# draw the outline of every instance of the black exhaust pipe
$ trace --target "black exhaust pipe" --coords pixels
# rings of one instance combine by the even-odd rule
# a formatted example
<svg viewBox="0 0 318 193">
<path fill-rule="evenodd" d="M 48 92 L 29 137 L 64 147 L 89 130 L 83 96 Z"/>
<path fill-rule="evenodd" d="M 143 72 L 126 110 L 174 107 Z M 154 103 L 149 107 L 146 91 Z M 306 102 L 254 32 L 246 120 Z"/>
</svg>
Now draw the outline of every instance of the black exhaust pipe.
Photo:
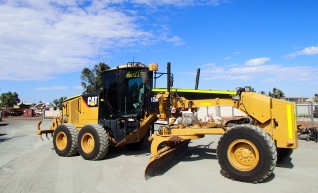
<svg viewBox="0 0 318 193">
<path fill-rule="evenodd" d="M 170 128 L 169 117 L 170 119 L 170 111 L 171 113 L 170 106 L 170 94 L 171 88 L 170 90 L 171 84 L 171 64 L 169 61 L 167 64 L 167 92 L 169 93 L 168 97 L 167 106 L 167 127 Z"/>
<path fill-rule="evenodd" d="M 198 68 L 197 71 L 195 83 L 195 90 L 198 90 L 199 81 L 200 75 L 200 68 Z"/>
</svg>

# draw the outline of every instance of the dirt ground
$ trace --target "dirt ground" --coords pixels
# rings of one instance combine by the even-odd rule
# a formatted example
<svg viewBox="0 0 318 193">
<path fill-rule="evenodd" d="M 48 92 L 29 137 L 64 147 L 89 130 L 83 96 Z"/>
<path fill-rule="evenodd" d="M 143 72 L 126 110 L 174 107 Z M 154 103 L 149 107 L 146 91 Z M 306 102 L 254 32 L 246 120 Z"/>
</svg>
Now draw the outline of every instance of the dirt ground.
<svg viewBox="0 0 318 193">
<path fill-rule="evenodd" d="M 27 192 L 61 192 L 66 193 L 88 192 L 115 192 L 126 193 L 171 192 L 175 193 L 208 192 L 232 192 L 284 193 L 315 192 L 318 188 L 318 162 L 318 144 L 313 141 L 308 141 L 299 140 L 299 148 L 295 150 L 290 159 L 283 163 L 277 165 L 273 173 L 265 182 L 257 184 L 244 183 L 231 180 L 221 175 L 216 154 L 216 147 L 220 136 L 207 136 L 203 139 L 191 141 L 187 156 L 163 175 L 152 178 L 146 181 L 144 177 L 144 170 L 150 157 L 149 146 L 139 151 L 129 151 L 124 148 L 112 149 L 104 160 L 98 161 L 88 161 L 79 156 L 67 158 L 57 156 L 53 148 L 52 139 L 41 141 L 35 132 L 39 118 L 24 119 L 12 118 L 0 122 L 0 192 L 6 193 Z M 49 127 L 51 120 L 44 120 L 42 124 L 43 129 Z"/>
</svg>

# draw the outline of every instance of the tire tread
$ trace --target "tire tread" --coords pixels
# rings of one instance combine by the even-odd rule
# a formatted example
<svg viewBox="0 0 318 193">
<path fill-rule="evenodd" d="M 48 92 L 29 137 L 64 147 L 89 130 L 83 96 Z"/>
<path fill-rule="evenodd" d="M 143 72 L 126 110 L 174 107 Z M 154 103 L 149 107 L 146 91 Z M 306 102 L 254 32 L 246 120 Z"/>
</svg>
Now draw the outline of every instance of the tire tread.
<svg viewBox="0 0 318 193">
<path fill-rule="evenodd" d="M 86 125 L 83 127 L 88 127 L 91 129 L 95 130 L 96 134 L 98 135 L 99 143 L 99 149 L 97 149 L 97 154 L 89 156 L 86 156 L 82 155 L 83 158 L 89 160 L 94 160 L 92 161 L 100 160 L 106 157 L 107 153 L 108 153 L 109 145 L 109 137 L 106 131 L 101 125 L 95 124 L 88 124 L 90 125 Z M 80 140 L 82 139 L 78 139 L 80 144 Z M 96 138 L 95 140 L 97 140 Z M 81 151 L 80 152 L 81 154 Z"/>
<path fill-rule="evenodd" d="M 73 125 L 69 123 L 67 123 L 63 124 L 67 127 L 71 135 L 71 148 L 69 152 L 66 156 L 66 157 L 70 157 L 75 156 L 78 152 L 77 140 L 78 136 L 78 132 L 77 128 Z"/>
</svg>

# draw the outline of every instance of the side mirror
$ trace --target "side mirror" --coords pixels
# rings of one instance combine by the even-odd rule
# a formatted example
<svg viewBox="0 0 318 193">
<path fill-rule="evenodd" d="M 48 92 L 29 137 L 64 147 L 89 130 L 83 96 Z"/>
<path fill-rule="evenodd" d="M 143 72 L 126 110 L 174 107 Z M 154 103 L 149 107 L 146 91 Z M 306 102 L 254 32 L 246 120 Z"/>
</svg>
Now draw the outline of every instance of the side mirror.
<svg viewBox="0 0 318 193">
<path fill-rule="evenodd" d="M 147 84 L 149 80 L 149 77 L 147 72 L 146 71 L 142 71 L 142 75 L 141 73 L 142 78 L 142 82 L 143 84 Z"/>
</svg>

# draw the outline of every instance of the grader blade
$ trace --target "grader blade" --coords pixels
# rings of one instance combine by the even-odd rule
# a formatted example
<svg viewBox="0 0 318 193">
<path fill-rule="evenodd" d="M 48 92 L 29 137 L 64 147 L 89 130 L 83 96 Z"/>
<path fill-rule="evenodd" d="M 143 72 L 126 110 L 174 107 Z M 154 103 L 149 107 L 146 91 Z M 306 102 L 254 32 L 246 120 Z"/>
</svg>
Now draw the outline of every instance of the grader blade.
<svg viewBox="0 0 318 193">
<path fill-rule="evenodd" d="M 150 159 L 145 171 L 145 179 L 147 180 L 155 176 L 162 175 L 179 162 L 182 157 L 186 155 L 188 148 L 189 140 L 186 140 L 175 146 L 167 149 L 167 150 L 157 155 L 153 155 Z"/>
</svg>

